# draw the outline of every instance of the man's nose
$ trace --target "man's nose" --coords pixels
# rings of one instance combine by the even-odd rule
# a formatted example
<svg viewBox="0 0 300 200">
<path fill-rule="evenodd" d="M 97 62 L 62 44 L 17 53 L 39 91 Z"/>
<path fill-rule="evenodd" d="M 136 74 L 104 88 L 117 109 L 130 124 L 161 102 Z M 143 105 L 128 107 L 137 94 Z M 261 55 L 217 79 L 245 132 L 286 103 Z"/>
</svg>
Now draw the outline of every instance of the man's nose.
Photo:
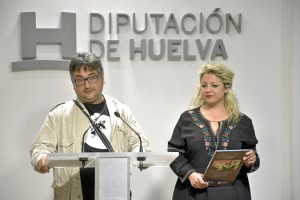
<svg viewBox="0 0 300 200">
<path fill-rule="evenodd" d="M 87 78 L 84 83 L 84 86 L 87 88 L 89 88 L 91 84 L 88 80 Z"/>
</svg>

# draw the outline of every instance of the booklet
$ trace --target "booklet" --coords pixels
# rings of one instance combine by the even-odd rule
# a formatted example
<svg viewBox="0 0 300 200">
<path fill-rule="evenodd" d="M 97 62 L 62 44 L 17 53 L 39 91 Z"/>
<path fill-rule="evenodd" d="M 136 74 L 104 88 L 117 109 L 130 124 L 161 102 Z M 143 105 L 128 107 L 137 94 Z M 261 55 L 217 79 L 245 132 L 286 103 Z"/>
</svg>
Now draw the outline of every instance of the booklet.
<svg viewBox="0 0 300 200">
<path fill-rule="evenodd" d="M 204 174 L 203 179 L 210 184 L 208 185 L 211 186 L 217 186 L 232 185 L 240 171 L 241 168 L 243 164 L 243 158 L 248 150 L 250 149 L 241 149 L 237 150 L 216 150 Z"/>
</svg>

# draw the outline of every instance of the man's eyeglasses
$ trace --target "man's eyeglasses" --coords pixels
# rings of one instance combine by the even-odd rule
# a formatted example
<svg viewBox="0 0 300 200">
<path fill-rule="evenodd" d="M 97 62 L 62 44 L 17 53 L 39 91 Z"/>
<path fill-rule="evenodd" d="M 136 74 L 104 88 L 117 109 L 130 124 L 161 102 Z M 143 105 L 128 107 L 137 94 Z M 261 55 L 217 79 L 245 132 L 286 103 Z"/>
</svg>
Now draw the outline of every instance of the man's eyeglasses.
<svg viewBox="0 0 300 200">
<path fill-rule="evenodd" d="M 87 80 L 90 84 L 95 83 L 97 82 L 100 74 L 94 76 L 90 76 L 87 78 L 83 78 L 77 77 L 79 78 L 74 78 L 73 80 L 76 86 L 80 86 L 84 85 Z"/>
</svg>

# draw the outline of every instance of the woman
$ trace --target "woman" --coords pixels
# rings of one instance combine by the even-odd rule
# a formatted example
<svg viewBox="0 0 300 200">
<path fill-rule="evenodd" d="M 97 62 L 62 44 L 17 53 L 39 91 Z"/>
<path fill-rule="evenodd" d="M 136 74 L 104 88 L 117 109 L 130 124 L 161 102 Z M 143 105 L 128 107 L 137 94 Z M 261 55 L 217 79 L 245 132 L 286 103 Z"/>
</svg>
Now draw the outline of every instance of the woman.
<svg viewBox="0 0 300 200">
<path fill-rule="evenodd" d="M 214 63 L 209 63 L 202 66 L 200 70 L 200 86 L 192 102 L 193 108 L 182 113 L 174 129 L 172 137 L 168 144 L 168 151 L 174 152 L 179 152 L 179 156 L 170 164 L 171 168 L 178 177 L 173 194 L 173 200 L 251 200 L 250 188 L 247 174 L 258 169 L 259 165 L 259 158 L 256 152 L 256 147 L 257 141 L 251 119 L 247 116 L 240 112 L 237 100 L 232 90 L 232 83 L 234 75 L 233 71 L 222 64 Z M 244 163 L 237 178 L 233 184 L 228 186 L 223 186 L 211 187 L 208 183 L 203 180 L 203 174 L 213 154 L 216 149 L 228 150 L 235 149 L 250 149 L 243 159 Z"/>
</svg>

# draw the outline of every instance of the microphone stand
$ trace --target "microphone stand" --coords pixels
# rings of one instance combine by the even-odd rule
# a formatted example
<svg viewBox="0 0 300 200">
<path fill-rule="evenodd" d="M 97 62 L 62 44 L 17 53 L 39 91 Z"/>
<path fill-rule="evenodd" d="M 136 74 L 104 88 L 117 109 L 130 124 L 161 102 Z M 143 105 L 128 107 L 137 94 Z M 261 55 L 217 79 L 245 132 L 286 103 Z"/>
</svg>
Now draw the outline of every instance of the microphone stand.
<svg viewBox="0 0 300 200">
<path fill-rule="evenodd" d="M 103 133 L 95 123 L 85 111 L 83 107 L 75 100 L 72 101 L 80 108 L 80 109 L 83 113 L 88 119 L 93 127 L 98 136 L 102 141 L 104 145 L 105 145 L 109 152 L 114 152 L 113 148 L 110 143 L 109 141 Z M 82 161 L 82 165 L 84 166 L 86 161 L 88 160 L 87 158 L 83 157 L 84 158 L 79 158 L 79 161 Z"/>
<path fill-rule="evenodd" d="M 89 129 L 93 126 L 94 126 L 97 121 L 101 115 L 101 112 L 100 114 L 87 129 L 84 133 L 82 137 L 81 151 L 82 153 L 86 152 L 84 150 L 84 146 L 85 136 Z M 88 158 L 84 157 L 80 157 L 79 160 L 80 161 L 82 162 L 82 168 L 86 167 L 85 166 L 85 162 L 88 161 Z"/>
<path fill-rule="evenodd" d="M 121 119 L 133 132 L 138 136 L 140 144 L 140 147 L 139 152 L 143 152 L 142 141 L 140 136 L 126 121 L 122 118 L 121 118 L 120 113 L 116 111 L 115 113 L 114 111 L 115 116 Z M 141 172 L 143 168 L 143 161 L 147 160 L 146 159 L 146 157 L 140 156 L 138 156 L 137 159 L 138 162 L 139 160 L 139 167 L 138 167 L 140 170 Z"/>
</svg>

